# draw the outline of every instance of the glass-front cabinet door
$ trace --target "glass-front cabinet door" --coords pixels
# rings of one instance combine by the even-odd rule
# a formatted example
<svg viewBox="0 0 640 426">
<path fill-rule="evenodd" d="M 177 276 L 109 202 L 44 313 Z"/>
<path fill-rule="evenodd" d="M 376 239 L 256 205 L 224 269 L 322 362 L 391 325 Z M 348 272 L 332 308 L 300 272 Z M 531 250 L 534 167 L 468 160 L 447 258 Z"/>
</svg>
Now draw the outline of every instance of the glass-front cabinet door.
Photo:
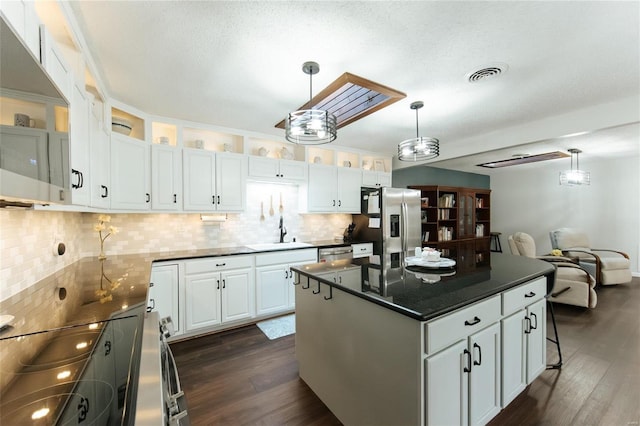
<svg viewBox="0 0 640 426">
<path fill-rule="evenodd" d="M 475 200 L 474 192 L 460 192 L 459 197 L 459 216 L 458 220 L 459 236 L 460 239 L 474 237 L 475 235 L 474 222 Z"/>
</svg>

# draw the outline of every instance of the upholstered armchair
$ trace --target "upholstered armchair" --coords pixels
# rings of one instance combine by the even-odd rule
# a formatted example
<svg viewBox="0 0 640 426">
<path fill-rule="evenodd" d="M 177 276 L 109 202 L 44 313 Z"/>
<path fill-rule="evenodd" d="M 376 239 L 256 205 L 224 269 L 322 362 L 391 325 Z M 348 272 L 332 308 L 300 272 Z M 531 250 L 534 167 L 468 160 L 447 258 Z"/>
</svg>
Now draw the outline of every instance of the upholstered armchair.
<svg viewBox="0 0 640 426">
<path fill-rule="evenodd" d="M 629 255 L 621 251 L 608 249 L 597 249 L 591 248 L 587 234 L 579 230 L 571 228 L 561 228 L 550 232 L 550 236 L 552 248 L 561 250 L 565 256 L 575 257 L 581 266 L 594 276 L 597 284 L 604 285 L 610 285 L 630 282 L 632 278 Z"/>
<path fill-rule="evenodd" d="M 536 256 L 536 249 L 535 242 L 530 235 L 522 232 L 517 232 L 512 235 L 508 236 L 508 243 L 512 254 L 517 255 L 541 259 L 553 263 L 556 267 L 556 276 L 553 288 L 548 297 L 548 301 L 590 308 L 594 308 L 597 303 L 597 295 L 594 289 L 595 285 L 595 280 L 588 272 L 577 264 L 572 262 L 570 258 L 559 256 Z"/>
</svg>

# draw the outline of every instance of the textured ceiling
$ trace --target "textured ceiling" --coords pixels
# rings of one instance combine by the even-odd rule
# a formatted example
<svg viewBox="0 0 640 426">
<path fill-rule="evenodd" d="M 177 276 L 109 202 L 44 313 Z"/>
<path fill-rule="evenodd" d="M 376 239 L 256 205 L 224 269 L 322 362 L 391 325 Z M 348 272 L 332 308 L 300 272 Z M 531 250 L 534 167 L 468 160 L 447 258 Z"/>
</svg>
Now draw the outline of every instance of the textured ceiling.
<svg viewBox="0 0 640 426">
<path fill-rule="evenodd" d="M 70 3 L 110 96 L 152 114 L 283 136 L 283 131 L 274 127 L 289 112 L 308 100 L 309 80 L 300 68 L 306 60 L 320 63 L 320 73 L 313 77 L 314 95 L 344 72 L 350 72 L 407 93 L 407 98 L 339 130 L 336 144 L 394 154 L 400 141 L 415 136 L 415 113 L 408 107 L 412 101 L 423 100 L 426 106 L 420 110 L 420 135 L 440 138 L 442 160 L 539 141 L 547 141 L 568 134 L 640 121 L 640 2 L 434 2 L 420 1 L 336 2 L 314 1 L 259 2 L 187 1 L 144 2 L 80 1 Z M 466 74 L 499 61 L 510 68 L 502 76 L 475 83 L 466 82 Z M 637 154 L 640 140 L 637 127 L 613 155 Z M 590 142 L 572 141 L 588 155 Z M 567 150 L 564 140 L 552 149 Z"/>
</svg>

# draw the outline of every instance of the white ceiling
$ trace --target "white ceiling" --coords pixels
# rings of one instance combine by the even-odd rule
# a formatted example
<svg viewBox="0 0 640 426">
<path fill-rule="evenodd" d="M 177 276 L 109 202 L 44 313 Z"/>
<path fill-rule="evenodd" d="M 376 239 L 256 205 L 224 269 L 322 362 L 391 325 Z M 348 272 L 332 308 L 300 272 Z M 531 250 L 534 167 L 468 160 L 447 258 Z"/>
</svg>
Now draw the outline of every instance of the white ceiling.
<svg viewBox="0 0 640 426">
<path fill-rule="evenodd" d="M 323 1 L 163 1 L 79 1 L 70 3 L 110 96 L 148 113 L 280 136 L 284 133 L 273 126 L 308 100 L 309 80 L 300 68 L 306 60 L 320 63 L 320 73 L 313 77 L 314 95 L 346 71 L 405 92 L 408 97 L 339 130 L 336 144 L 395 155 L 399 141 L 415 136 L 415 114 L 408 106 L 415 100 L 425 101 L 420 113 L 420 135 L 438 137 L 442 143 L 440 161 L 463 157 L 449 167 L 463 169 L 479 162 L 469 155 L 526 144 L 529 151 L 581 148 L 585 157 L 602 145 L 598 137 L 572 138 L 570 147 L 562 136 L 583 131 L 603 138 L 608 132 L 595 130 L 640 121 L 640 2 L 539 2 Z M 638 155 L 640 132 L 636 124 L 621 132 L 619 126 L 610 131 L 617 142 L 597 155 Z M 468 73 L 497 62 L 506 63 L 509 69 L 502 76 L 471 84 L 465 79 Z M 514 150 L 508 149 L 491 160 L 509 158 Z"/>
</svg>

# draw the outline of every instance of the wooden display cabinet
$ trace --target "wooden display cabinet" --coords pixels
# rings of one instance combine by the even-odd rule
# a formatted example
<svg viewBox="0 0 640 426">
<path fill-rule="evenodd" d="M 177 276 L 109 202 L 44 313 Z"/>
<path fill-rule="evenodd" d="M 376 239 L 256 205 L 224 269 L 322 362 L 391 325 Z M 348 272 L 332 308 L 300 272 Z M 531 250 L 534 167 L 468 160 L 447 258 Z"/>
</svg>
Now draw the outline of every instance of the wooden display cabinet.
<svg viewBox="0 0 640 426">
<path fill-rule="evenodd" d="M 490 258 L 490 190 L 484 189 L 457 187 L 433 186 L 408 186 L 421 191 L 421 202 L 422 246 L 434 247 L 442 252 L 442 256 L 455 259 L 460 267 L 467 268 L 488 265 Z"/>
</svg>

